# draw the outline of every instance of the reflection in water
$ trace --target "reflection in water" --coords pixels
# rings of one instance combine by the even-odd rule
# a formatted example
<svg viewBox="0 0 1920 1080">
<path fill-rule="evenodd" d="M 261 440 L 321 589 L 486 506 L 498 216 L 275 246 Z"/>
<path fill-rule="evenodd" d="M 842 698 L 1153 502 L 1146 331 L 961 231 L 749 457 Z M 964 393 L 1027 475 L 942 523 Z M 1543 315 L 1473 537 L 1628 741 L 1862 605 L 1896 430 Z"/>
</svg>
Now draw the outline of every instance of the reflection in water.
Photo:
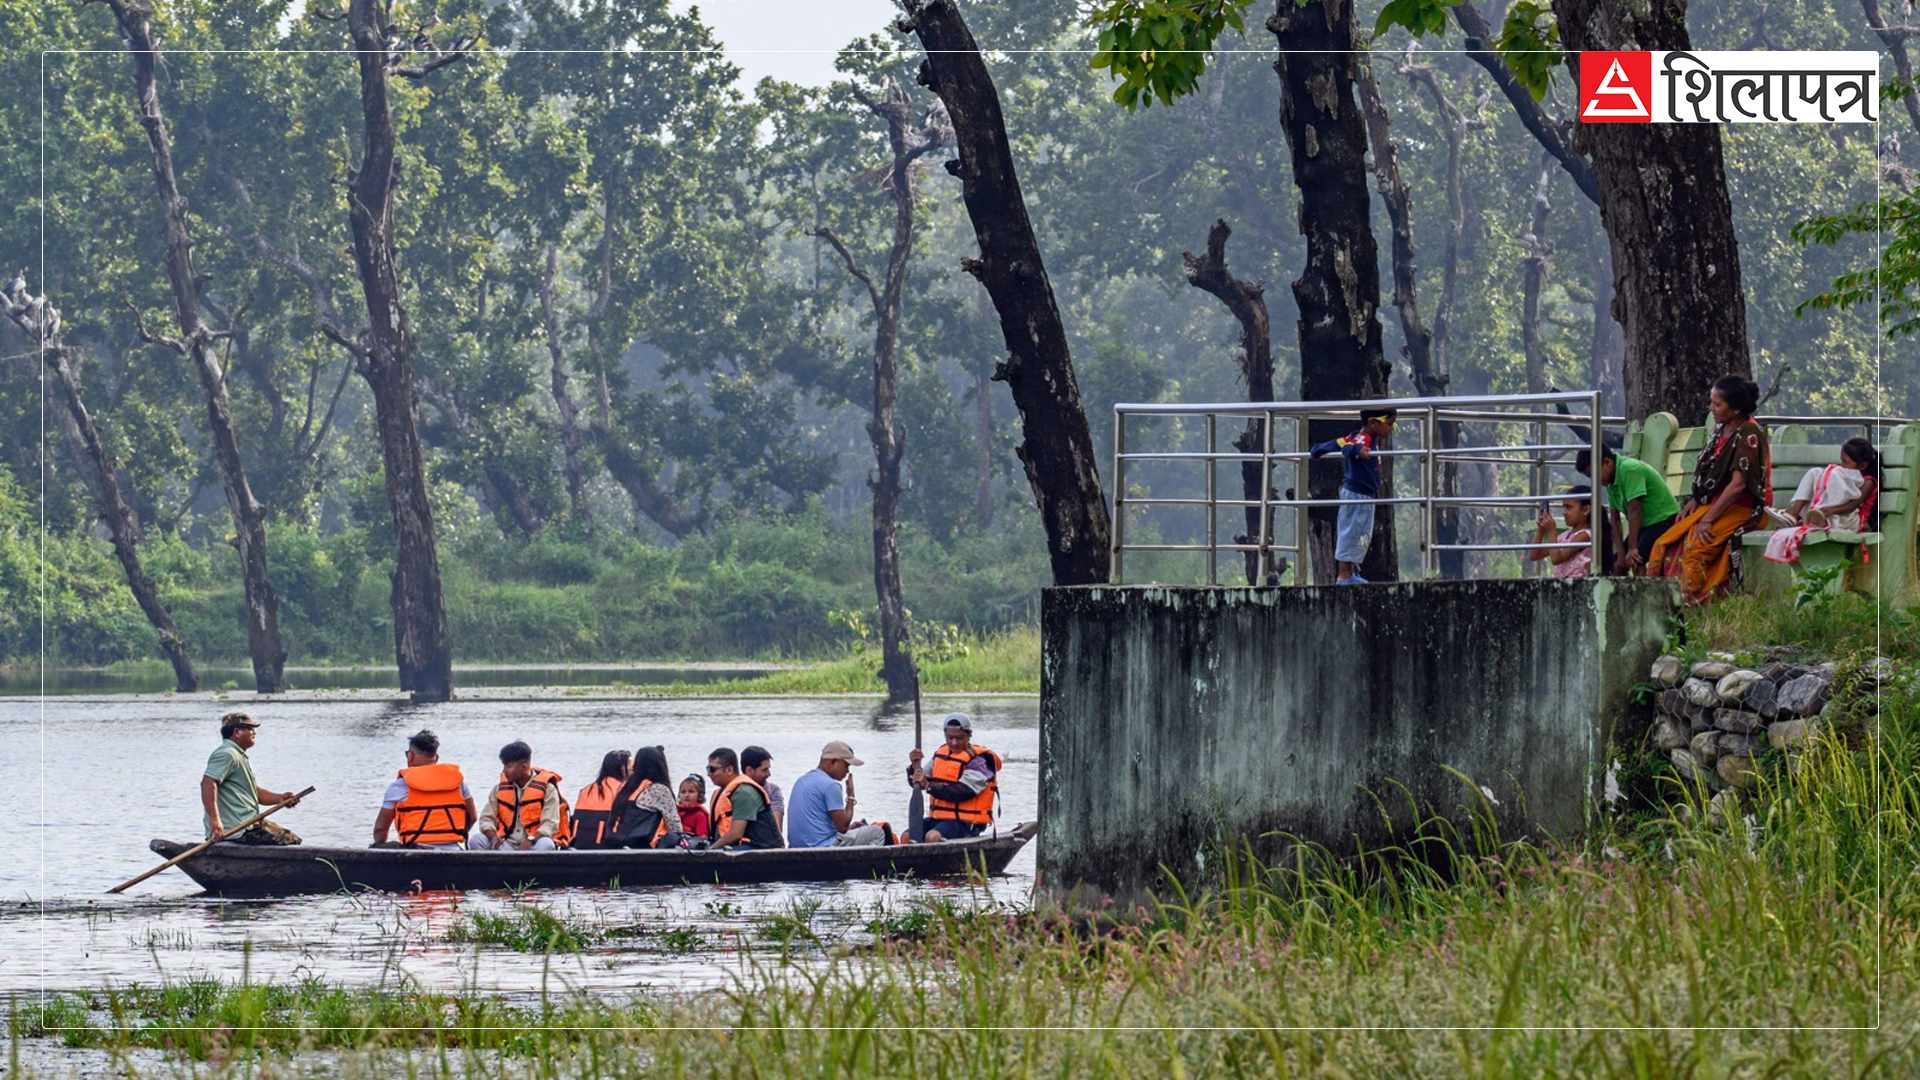
<svg viewBox="0 0 1920 1080">
<path fill-rule="evenodd" d="M 825 943 L 866 941 L 876 920 L 899 917 L 928 902 L 1022 905 L 1029 900 L 1034 860 L 1031 846 L 991 883 L 877 881 L 406 895 L 368 894 L 241 901 L 205 897 L 178 871 L 166 872 L 117 897 L 103 890 L 160 861 L 145 846 L 154 835 L 190 839 L 200 832 L 197 779 L 218 738 L 218 714 L 241 707 L 263 722 L 252 760 L 261 785 L 274 789 L 318 788 L 302 805 L 277 816 L 313 844 L 365 845 L 382 788 L 400 766 L 404 737 L 424 724 L 440 732 L 444 759 L 463 765 L 471 787 L 481 796 L 497 774 L 497 748 L 518 737 L 532 743 L 536 763 L 562 773 L 569 798 L 593 776 L 606 749 L 663 744 L 675 777 L 697 770 L 711 748 L 758 743 L 773 752 L 775 781 L 785 787 L 813 766 L 824 741 L 844 737 L 869 764 L 854 771 L 861 802 L 878 817 L 905 818 L 903 771 L 913 737 L 912 709 L 876 716 L 870 699 L 507 700 L 396 708 L 389 703 L 261 701 L 246 693 L 221 702 L 139 699 L 0 702 L 0 737 L 26 759 L 28 782 L 0 788 L 0 810 L 38 834 L 0 867 L 0 991 L 95 988 L 205 977 L 283 982 L 309 977 L 355 985 L 536 992 L 542 989 L 692 989 L 729 984 L 773 945 L 764 936 L 770 916 L 799 917 Z M 976 739 L 1005 757 L 1002 822 L 1031 819 L 1037 810 L 1037 701 L 961 695 L 923 702 L 928 718 L 959 708 L 975 716 Z M 590 942 L 583 952 L 545 956 L 448 940 L 480 915 L 517 919 L 529 905 L 553 915 Z"/>
</svg>

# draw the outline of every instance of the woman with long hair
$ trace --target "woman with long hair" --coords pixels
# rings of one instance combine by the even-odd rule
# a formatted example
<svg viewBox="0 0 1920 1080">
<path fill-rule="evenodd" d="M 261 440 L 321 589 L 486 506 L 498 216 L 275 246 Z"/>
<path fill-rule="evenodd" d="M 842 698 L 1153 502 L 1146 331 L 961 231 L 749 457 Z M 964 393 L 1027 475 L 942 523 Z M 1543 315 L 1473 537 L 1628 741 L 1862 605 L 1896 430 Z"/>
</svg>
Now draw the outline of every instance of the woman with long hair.
<svg viewBox="0 0 1920 1080">
<path fill-rule="evenodd" d="M 608 828 L 611 824 L 614 799 L 629 773 L 630 754 L 624 750 L 613 750 L 605 754 L 597 779 L 580 790 L 574 803 L 573 816 L 574 835 L 570 846 L 577 849 L 596 849 L 605 847 Z"/>
<path fill-rule="evenodd" d="M 1724 593 L 1730 583 L 1732 546 L 1740 535 L 1765 521 L 1765 509 L 1771 504 L 1771 454 L 1767 433 L 1753 418 L 1760 397 L 1757 385 L 1741 376 L 1727 375 L 1712 383 L 1709 408 L 1715 425 L 1696 463 L 1691 493 L 1675 523 L 1656 541 L 1649 561 L 1665 575 L 1679 579 L 1685 603 L 1702 604 Z"/>
<path fill-rule="evenodd" d="M 613 801 L 614 824 L 611 833 L 617 847 L 656 847 L 668 834 L 679 832 L 675 793 L 662 746 L 644 746 L 635 752 L 631 771 Z"/>
</svg>

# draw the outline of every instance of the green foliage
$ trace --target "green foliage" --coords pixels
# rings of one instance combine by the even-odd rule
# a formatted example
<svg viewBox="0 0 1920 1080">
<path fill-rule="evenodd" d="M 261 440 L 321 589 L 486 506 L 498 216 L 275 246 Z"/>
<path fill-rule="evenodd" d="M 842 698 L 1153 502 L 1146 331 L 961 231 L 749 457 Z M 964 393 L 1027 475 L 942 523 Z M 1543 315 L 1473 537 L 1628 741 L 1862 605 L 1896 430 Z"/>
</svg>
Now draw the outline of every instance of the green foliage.
<svg viewBox="0 0 1920 1080">
<path fill-rule="evenodd" d="M 1810 310 L 1848 310 L 1858 305 L 1877 303 L 1879 317 L 1889 338 L 1908 336 L 1920 330 L 1920 279 L 1920 196 L 1900 192 L 1872 202 L 1864 202 L 1845 212 L 1812 217 L 1794 226 L 1791 237 L 1802 244 L 1833 246 L 1852 235 L 1877 236 L 1882 240 L 1878 263 L 1834 276 L 1830 287 L 1799 303 L 1794 309 L 1796 317 Z"/>
<path fill-rule="evenodd" d="M 1094 70 L 1104 70 L 1119 83 L 1112 91 L 1112 99 L 1130 110 L 1151 106 L 1156 99 L 1166 106 L 1196 90 L 1218 37 L 1228 29 L 1245 34 L 1244 12 L 1251 0 L 1113 0 L 1090 15 L 1089 24 L 1099 29 L 1097 48 L 1089 63 Z"/>
<path fill-rule="evenodd" d="M 1812 606 L 1828 603 L 1835 597 L 1835 584 L 1846 572 L 1849 564 L 1842 562 L 1819 567 L 1795 566 L 1796 593 L 1793 607 L 1797 612 Z"/>
<path fill-rule="evenodd" d="M 1375 36 L 1385 33 L 1391 26 L 1404 28 L 1415 36 L 1436 35 L 1445 33 L 1449 10 L 1457 6 L 1460 0 L 1389 0 L 1383 6 L 1375 24 Z"/>
<path fill-rule="evenodd" d="M 1564 62 L 1559 43 L 1557 20 L 1550 4 L 1541 0 L 1517 0 L 1509 6 L 1494 45 L 1505 63 L 1536 101 L 1542 99 L 1549 89 L 1554 73 Z"/>
</svg>

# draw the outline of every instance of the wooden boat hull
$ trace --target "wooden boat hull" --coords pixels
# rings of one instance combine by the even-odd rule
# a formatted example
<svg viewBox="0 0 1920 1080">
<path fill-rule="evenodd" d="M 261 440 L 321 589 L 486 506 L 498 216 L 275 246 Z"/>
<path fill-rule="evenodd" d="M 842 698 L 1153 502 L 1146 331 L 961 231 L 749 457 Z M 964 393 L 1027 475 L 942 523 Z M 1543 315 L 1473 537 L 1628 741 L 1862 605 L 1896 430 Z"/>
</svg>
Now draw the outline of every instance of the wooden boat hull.
<svg viewBox="0 0 1920 1080">
<path fill-rule="evenodd" d="M 730 851 L 637 850 L 526 852 L 476 852 L 415 849 L 300 846 L 274 847 L 220 843 L 178 865 L 180 869 L 210 893 L 231 896 L 266 896 L 325 893 L 361 889 L 398 892 L 573 887 L 631 887 L 688 884 L 843 880 L 906 876 L 929 878 L 1001 873 L 1038 828 L 1030 821 L 992 836 L 937 844 Z M 170 860 L 194 845 L 155 838 L 150 850 Z"/>
</svg>

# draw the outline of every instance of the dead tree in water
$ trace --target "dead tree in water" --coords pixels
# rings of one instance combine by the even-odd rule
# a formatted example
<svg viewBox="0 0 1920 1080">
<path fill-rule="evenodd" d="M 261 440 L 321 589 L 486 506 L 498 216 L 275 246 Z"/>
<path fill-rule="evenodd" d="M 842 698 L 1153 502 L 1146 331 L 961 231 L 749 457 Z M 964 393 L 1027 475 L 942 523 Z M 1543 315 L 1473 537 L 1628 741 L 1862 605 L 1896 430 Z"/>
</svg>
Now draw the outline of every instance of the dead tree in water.
<svg viewBox="0 0 1920 1080">
<path fill-rule="evenodd" d="M 184 200 L 175 175 L 170 137 L 159 103 L 156 81 L 157 55 L 152 35 L 153 10 L 136 0 L 105 0 L 116 17 L 133 61 L 138 118 L 148 139 L 165 243 L 164 263 L 171 288 L 180 338 L 153 332 L 141 321 L 140 332 L 143 340 L 164 346 L 190 359 L 205 394 L 211 447 L 235 529 L 234 543 L 242 566 L 246 614 L 246 633 L 258 693 L 269 694 L 283 691 L 285 654 L 278 625 L 278 599 L 268 575 L 265 512 L 252 493 L 241 456 L 223 364 L 215 349 L 220 336 L 205 323 L 201 290 L 205 280 L 195 269 Z"/>
<path fill-rule="evenodd" d="M 82 357 L 81 350 L 62 341 L 59 312 L 43 297 L 34 297 L 27 291 L 23 272 L 10 281 L 0 301 L 10 322 L 35 340 L 44 366 L 52 374 L 95 474 L 92 486 L 97 502 L 97 509 L 138 606 L 159 635 L 159 644 L 174 670 L 178 692 L 191 693 L 199 688 L 198 676 L 183 639 L 168 608 L 159 597 L 157 587 L 143 567 L 137 550 L 143 535 L 137 516 L 123 497 L 115 461 L 83 399 L 75 367 Z"/>
<path fill-rule="evenodd" d="M 882 653 L 880 676 L 888 687 L 888 704 L 913 701 L 916 686 L 897 532 L 897 517 L 905 436 L 895 416 L 898 381 L 898 341 L 900 321 L 915 224 L 914 162 L 941 145 L 947 133 L 936 121 L 915 131 L 910 115 L 910 100 L 896 80 L 888 79 L 879 100 L 853 86 L 853 96 L 886 125 L 890 152 L 886 185 L 896 213 L 884 280 L 878 285 L 837 235 L 823 226 L 809 233 L 828 242 L 841 257 L 849 273 L 865 287 L 875 315 L 873 406 L 867 428 L 877 466 L 868 483 L 872 496 L 872 540 Z"/>
<path fill-rule="evenodd" d="M 389 75 L 418 79 L 464 57 L 474 43 L 468 38 L 445 50 L 432 43 L 426 26 L 410 31 L 390 23 L 391 5 L 381 0 L 351 0 L 346 17 L 360 73 L 363 137 L 359 167 L 349 174 L 348 204 L 354 259 L 367 311 L 368 333 L 358 368 L 372 393 L 397 552 L 391 594 L 400 685 L 418 701 L 445 701 L 452 697 L 450 636 L 444 604 L 424 455 L 418 432 L 414 376 L 417 344 L 406 314 L 397 261 L 394 200 L 400 170 L 396 152 L 397 137 L 389 97 Z M 417 54 L 424 54 L 423 63 L 407 64 Z"/>
</svg>

